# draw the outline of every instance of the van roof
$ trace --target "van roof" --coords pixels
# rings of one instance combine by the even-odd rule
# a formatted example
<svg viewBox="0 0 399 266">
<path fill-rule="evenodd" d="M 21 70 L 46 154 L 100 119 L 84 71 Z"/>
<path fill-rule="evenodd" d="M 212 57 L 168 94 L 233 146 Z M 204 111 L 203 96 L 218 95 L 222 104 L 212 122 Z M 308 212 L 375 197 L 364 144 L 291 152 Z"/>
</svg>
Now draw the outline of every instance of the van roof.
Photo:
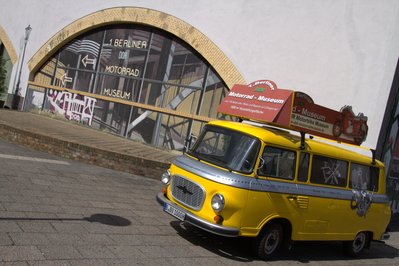
<svg viewBox="0 0 399 266">
<path fill-rule="evenodd" d="M 221 120 L 215 120 L 208 123 L 211 125 L 221 126 L 252 135 L 260 139 L 266 143 L 270 143 L 274 145 L 295 149 L 300 149 L 301 139 L 299 135 L 292 134 L 290 131 L 265 125 L 261 124 L 256 125 L 245 123 L 236 122 Z M 371 164 L 371 157 L 340 147 L 312 139 L 306 138 L 305 151 L 311 152 L 311 153 L 350 161 L 354 161 L 365 164 Z M 384 166 L 380 161 L 376 160 L 376 164 L 380 166 Z"/>
</svg>

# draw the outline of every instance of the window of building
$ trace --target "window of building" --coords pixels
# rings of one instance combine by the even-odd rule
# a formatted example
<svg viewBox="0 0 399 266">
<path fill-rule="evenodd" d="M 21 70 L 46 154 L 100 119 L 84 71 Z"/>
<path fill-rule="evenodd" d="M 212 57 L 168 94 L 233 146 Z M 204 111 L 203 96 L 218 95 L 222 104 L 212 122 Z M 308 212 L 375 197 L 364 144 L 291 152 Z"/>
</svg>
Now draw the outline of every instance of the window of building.
<svg viewBox="0 0 399 266">
<path fill-rule="evenodd" d="M 190 135 L 198 135 L 196 121 L 190 117 L 194 115 L 217 118 L 216 110 L 220 102 L 226 94 L 227 89 L 223 82 L 209 64 L 187 44 L 174 36 L 160 30 L 140 25 L 124 24 L 98 28 L 74 39 L 63 47 L 35 73 L 34 82 L 89 93 L 82 97 L 62 91 L 58 92 L 47 90 L 43 93 L 32 87 L 32 92 L 26 93 L 31 99 L 26 99 L 26 110 L 38 108 L 62 113 L 65 117 L 74 118 L 82 122 L 81 117 L 94 116 L 86 120 L 93 127 L 158 146 L 173 149 L 182 149 Z M 173 110 L 187 115 L 180 117 L 159 111 L 153 111 L 129 105 L 128 101 L 166 110 Z M 72 112 L 68 108 L 77 105 L 86 110 L 85 114 L 71 116 L 66 113 Z M 104 97 L 112 99 L 107 101 Z"/>
<path fill-rule="evenodd" d="M 8 87 L 10 82 L 10 78 L 12 67 L 13 66 L 11 60 L 3 43 L 0 40 L 0 107 L 3 107 L 4 103 L 7 101 L 8 91 Z"/>
</svg>

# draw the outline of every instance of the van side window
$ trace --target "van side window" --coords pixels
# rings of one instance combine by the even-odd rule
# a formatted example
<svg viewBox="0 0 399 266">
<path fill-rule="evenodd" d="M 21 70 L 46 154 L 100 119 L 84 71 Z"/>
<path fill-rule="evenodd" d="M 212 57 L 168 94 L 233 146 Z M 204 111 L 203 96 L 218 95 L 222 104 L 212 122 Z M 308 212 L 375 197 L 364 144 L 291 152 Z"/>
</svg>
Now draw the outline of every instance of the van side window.
<svg viewBox="0 0 399 266">
<path fill-rule="evenodd" d="M 378 191 L 379 169 L 375 167 L 371 167 L 359 164 L 353 163 L 351 163 L 350 172 L 350 188 L 361 190 Z"/>
<path fill-rule="evenodd" d="M 330 185 L 342 187 L 346 187 L 347 181 L 347 175 L 348 163 L 345 161 L 335 159 L 322 156 L 314 155 L 312 161 L 311 178 L 311 182 L 317 184 Z"/>
<path fill-rule="evenodd" d="M 264 150 L 262 157 L 264 161 L 263 167 L 259 169 L 258 174 L 262 176 L 274 177 L 279 178 L 292 180 L 295 174 L 296 156 L 296 152 L 284 149 L 267 146 Z"/>
<path fill-rule="evenodd" d="M 299 161 L 298 174 L 298 181 L 302 182 L 306 182 L 308 178 L 309 163 L 309 159 L 310 157 L 309 153 L 300 153 Z"/>
</svg>

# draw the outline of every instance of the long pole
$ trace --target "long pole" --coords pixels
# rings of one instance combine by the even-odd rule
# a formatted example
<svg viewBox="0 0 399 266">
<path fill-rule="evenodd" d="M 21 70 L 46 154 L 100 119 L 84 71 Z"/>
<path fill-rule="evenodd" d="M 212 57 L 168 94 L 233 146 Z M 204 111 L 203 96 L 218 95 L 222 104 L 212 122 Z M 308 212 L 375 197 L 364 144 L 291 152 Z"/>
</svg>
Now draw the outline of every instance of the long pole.
<svg viewBox="0 0 399 266">
<path fill-rule="evenodd" d="M 30 25 L 28 25 L 28 26 L 25 30 L 24 44 L 23 51 L 18 74 L 18 78 L 16 86 L 14 93 L 12 105 L 12 109 L 18 109 L 20 100 L 19 91 L 20 87 L 20 83 L 22 68 L 23 65 L 26 48 L 27 43 L 29 38 L 29 36 L 31 29 Z"/>
</svg>

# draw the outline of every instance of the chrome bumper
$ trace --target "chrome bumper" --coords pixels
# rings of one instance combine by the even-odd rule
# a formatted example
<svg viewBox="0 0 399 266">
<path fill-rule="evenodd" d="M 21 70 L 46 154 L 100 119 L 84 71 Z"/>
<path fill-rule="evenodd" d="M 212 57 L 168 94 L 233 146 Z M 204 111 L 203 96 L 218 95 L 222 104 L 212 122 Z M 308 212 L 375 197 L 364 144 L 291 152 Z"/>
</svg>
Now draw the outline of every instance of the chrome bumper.
<svg viewBox="0 0 399 266">
<path fill-rule="evenodd" d="M 185 214 L 185 218 L 184 221 L 204 230 L 218 235 L 229 237 L 235 237 L 239 236 L 239 229 L 235 228 L 218 225 L 202 219 L 198 217 L 190 212 L 178 206 L 167 198 L 165 197 L 163 193 L 158 193 L 156 197 L 159 204 L 163 205 L 164 207 L 166 203 L 172 206 Z"/>
</svg>

